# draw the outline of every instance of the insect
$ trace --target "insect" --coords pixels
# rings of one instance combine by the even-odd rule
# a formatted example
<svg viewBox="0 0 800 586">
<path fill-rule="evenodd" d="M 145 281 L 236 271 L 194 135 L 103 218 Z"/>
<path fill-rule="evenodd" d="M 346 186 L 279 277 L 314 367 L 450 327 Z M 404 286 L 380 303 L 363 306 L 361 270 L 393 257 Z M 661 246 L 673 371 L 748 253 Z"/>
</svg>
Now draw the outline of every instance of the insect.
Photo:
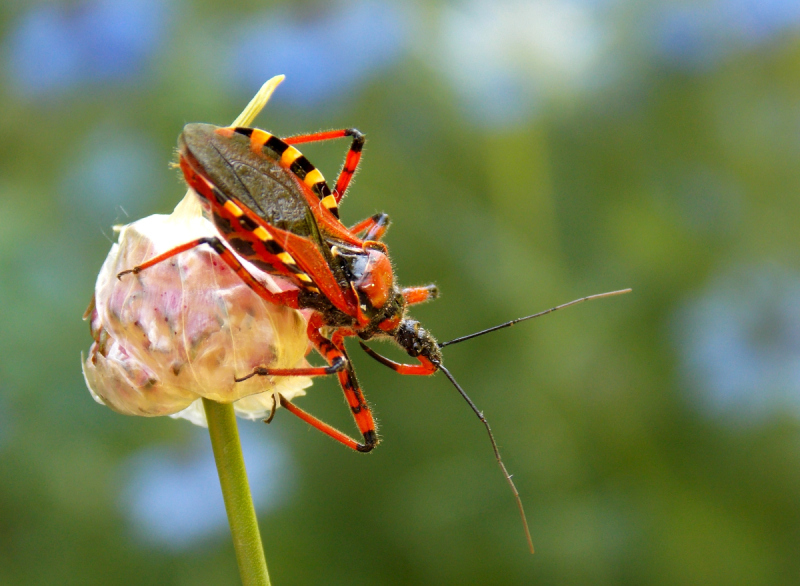
<svg viewBox="0 0 800 586">
<path fill-rule="evenodd" d="M 204 213 L 215 225 L 221 237 L 207 237 L 188 242 L 118 275 L 137 273 L 193 247 L 207 245 L 260 296 L 271 303 L 313 311 L 307 325 L 307 338 L 326 362 L 327 366 L 287 369 L 260 367 L 236 380 L 242 381 L 254 376 L 337 376 L 363 440 L 357 441 L 278 395 L 277 399 L 285 409 L 347 447 L 360 452 L 370 452 L 379 442 L 372 413 L 360 386 L 343 341 L 348 337 L 357 337 L 363 349 L 376 360 L 402 374 L 429 375 L 442 370 L 486 427 L 496 458 L 515 496 L 531 551 L 531 540 L 520 497 L 501 459 L 488 422 L 442 363 L 441 344 L 418 322 L 409 317 L 406 308 L 438 297 L 436 286 L 401 287 L 396 282 L 383 237 L 390 223 L 387 214 L 379 213 L 347 228 L 340 220 L 338 207 L 357 168 L 365 141 L 364 134 L 353 128 L 280 138 L 260 129 L 189 123 L 179 137 L 180 167 L 189 186 L 195 191 L 202 204 Z M 343 166 L 332 190 L 321 173 L 293 145 L 347 137 L 352 141 Z M 364 341 L 380 338 L 393 340 L 416 361 L 404 365 L 383 357 L 365 345 Z M 237 259 L 239 255 L 263 271 L 289 279 L 296 288 L 278 293 L 269 290 Z M 534 317 L 527 316 L 448 343 L 453 343 Z"/>
</svg>

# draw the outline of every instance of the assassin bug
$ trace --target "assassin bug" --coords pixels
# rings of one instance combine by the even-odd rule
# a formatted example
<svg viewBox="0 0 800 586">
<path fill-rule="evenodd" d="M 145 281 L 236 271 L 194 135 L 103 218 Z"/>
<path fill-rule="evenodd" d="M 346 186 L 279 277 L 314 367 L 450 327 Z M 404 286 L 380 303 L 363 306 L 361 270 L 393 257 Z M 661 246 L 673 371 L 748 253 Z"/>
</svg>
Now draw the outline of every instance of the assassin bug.
<svg viewBox="0 0 800 586">
<path fill-rule="evenodd" d="M 533 549 L 520 497 L 503 463 L 487 420 L 443 365 L 440 347 L 463 340 L 459 339 L 440 345 L 420 323 L 406 316 L 406 307 L 437 298 L 435 285 L 401 288 L 395 281 L 386 245 L 380 240 L 390 224 L 387 214 L 377 214 L 348 228 L 339 219 L 338 207 L 358 166 L 365 138 L 357 129 L 345 129 L 295 136 L 282 139 L 262 130 L 242 127 L 218 127 L 207 124 L 187 124 L 179 139 L 179 165 L 189 186 L 197 193 L 206 216 L 214 223 L 221 237 L 204 237 L 181 245 L 119 274 L 136 273 L 199 245 L 209 245 L 242 280 L 267 302 L 312 311 L 306 331 L 312 345 L 326 361 L 328 366 L 286 369 L 260 367 L 236 380 L 242 381 L 254 376 L 337 376 L 364 442 L 358 442 L 278 395 L 279 404 L 301 419 L 353 450 L 369 453 L 378 443 L 376 426 L 343 342 L 348 337 L 358 337 L 362 348 L 376 360 L 402 374 L 429 375 L 441 370 L 457 389 L 483 423 L 489 435 L 497 461 L 513 491 L 523 522 L 529 547 Z M 292 145 L 349 137 L 351 145 L 333 190 L 329 187 L 321 173 Z M 401 364 L 379 355 L 362 342 L 375 338 L 392 339 L 416 360 L 416 364 Z M 238 260 L 237 254 L 265 272 L 289 279 L 296 288 L 278 293 L 271 292 Z M 527 316 L 467 337 L 474 337 L 536 316 Z"/>
</svg>

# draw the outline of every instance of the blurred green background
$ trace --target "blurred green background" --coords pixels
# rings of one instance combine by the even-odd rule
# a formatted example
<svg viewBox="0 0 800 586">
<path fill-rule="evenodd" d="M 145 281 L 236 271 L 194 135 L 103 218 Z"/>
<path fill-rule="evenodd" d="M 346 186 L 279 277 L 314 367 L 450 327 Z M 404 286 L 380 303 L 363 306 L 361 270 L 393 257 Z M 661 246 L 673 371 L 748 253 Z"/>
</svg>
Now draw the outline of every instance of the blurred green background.
<svg viewBox="0 0 800 586">
<path fill-rule="evenodd" d="M 479 422 L 443 377 L 400 377 L 350 346 L 363 384 L 381 425 L 382 445 L 368 457 L 350 452 L 281 411 L 270 427 L 250 422 L 241 426 L 270 571 L 275 584 L 796 584 L 800 582 L 800 287 L 800 5 L 793 0 L 710 0 L 703 2 L 584 0 L 420 2 L 341 0 L 332 3 L 187 0 L 91 0 L 79 2 L 4 2 L 0 12 L 0 479 L 0 584 L 234 584 L 238 576 L 206 433 L 184 421 L 124 417 L 93 403 L 80 374 L 80 355 L 91 343 L 81 318 L 117 223 L 171 210 L 186 190 L 168 163 L 185 122 L 230 123 L 265 79 L 283 72 L 288 77 L 256 124 L 280 135 L 356 126 L 368 136 L 362 169 L 341 210 L 346 223 L 385 210 L 394 222 L 387 239 L 402 284 L 438 283 L 443 297 L 412 312 L 442 341 L 592 293 L 632 286 L 633 295 L 590 303 L 445 350 L 446 363 L 491 422 L 527 510 L 537 554 L 528 555 L 517 512 Z M 300 405 L 347 430 L 353 427 L 335 380 L 319 380 Z M 302 148 L 329 179 L 337 173 L 347 146 L 343 141 Z"/>
</svg>

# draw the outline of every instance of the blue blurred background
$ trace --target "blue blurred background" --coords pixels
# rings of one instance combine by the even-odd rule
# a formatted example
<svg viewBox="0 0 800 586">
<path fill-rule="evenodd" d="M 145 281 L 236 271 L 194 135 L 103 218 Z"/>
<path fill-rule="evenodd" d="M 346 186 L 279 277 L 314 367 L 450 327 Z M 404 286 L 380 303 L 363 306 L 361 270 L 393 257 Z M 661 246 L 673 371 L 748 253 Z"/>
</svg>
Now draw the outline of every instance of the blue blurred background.
<svg viewBox="0 0 800 586">
<path fill-rule="evenodd" d="M 528 555 L 517 513 L 479 422 L 444 378 L 400 377 L 352 349 L 361 378 L 381 425 L 383 444 L 369 457 L 351 453 L 281 411 L 270 426 L 242 422 L 243 442 L 271 573 L 275 584 L 798 584 L 800 575 L 800 205 L 800 4 L 792 0 L 711 0 L 700 2 L 609 0 L 524 0 L 276 2 L 268 9 L 253 0 L 93 0 L 77 2 L 5 2 L 0 9 L 0 414 L 0 584 L 236 584 L 237 572 L 206 433 L 183 421 L 122 417 L 94 403 L 84 385 L 78 356 L 89 347 L 88 325 L 79 321 L 113 237 L 111 225 L 172 209 L 186 189 L 168 163 L 185 122 L 230 123 L 266 78 L 283 72 L 288 77 L 256 124 L 281 135 L 355 126 L 368 135 L 362 169 L 341 211 L 347 223 L 384 210 L 395 221 L 387 239 L 402 284 L 438 283 L 443 297 L 413 314 L 444 340 L 586 295 L 631 286 L 635 294 L 587 304 L 446 350 L 447 364 L 489 418 L 527 509 L 537 553 Z M 344 429 L 353 428 L 335 381 L 317 381 L 301 405 Z M 302 149 L 330 179 L 337 173 L 347 146 L 341 141 Z"/>
</svg>

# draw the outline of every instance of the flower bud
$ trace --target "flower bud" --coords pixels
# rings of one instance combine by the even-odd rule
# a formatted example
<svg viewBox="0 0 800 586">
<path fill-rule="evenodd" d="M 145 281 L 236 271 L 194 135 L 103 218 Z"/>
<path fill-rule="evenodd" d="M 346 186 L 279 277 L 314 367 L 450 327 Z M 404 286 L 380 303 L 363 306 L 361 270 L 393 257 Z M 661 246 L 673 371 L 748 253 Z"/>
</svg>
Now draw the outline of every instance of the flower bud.
<svg viewBox="0 0 800 586">
<path fill-rule="evenodd" d="M 251 373 L 255 367 L 296 368 L 309 366 L 305 359 L 309 347 L 304 316 L 294 309 L 269 303 L 252 291 L 206 244 L 195 247 L 135 274 L 117 275 L 175 247 L 203 237 L 219 236 L 212 224 L 203 217 L 197 197 L 191 191 L 170 215 L 152 215 L 120 228 L 118 244 L 114 244 L 98 276 L 93 301 L 87 313 L 94 342 L 83 365 L 84 377 L 96 401 L 124 414 L 148 416 L 170 415 L 206 425 L 201 397 L 220 402 L 233 402 L 237 416 L 253 419 L 262 418 L 273 409 L 275 392 L 288 399 L 304 394 L 312 379 L 305 377 L 254 377 L 238 383 L 235 379 Z M 291 287 L 240 259 L 251 273 L 275 293 Z"/>
</svg>

